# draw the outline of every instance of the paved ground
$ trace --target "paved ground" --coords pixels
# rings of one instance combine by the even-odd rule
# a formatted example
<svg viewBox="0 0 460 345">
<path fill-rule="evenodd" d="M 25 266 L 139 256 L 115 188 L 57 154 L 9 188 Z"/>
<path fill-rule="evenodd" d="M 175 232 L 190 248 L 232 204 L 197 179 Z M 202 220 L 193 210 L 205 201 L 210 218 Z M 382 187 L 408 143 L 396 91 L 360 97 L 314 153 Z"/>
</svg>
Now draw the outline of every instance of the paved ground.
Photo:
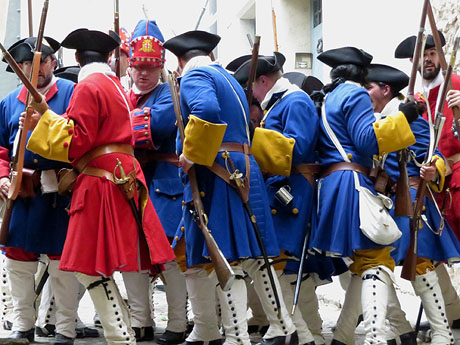
<svg viewBox="0 0 460 345">
<path fill-rule="evenodd" d="M 335 279 L 332 284 L 325 285 L 318 287 L 317 292 L 320 303 L 320 313 L 323 319 L 323 331 L 328 345 L 332 338 L 332 330 L 340 313 L 341 308 L 344 296 L 344 292 L 340 285 L 339 281 Z M 408 320 L 414 325 L 415 324 L 419 306 L 419 299 L 413 295 L 410 283 L 401 279 L 397 279 L 397 293 L 404 311 L 406 312 Z M 156 333 L 161 334 L 165 328 L 167 319 L 165 294 L 161 290 L 161 286 L 157 286 L 154 293 L 154 300 L 155 310 L 154 317 L 156 325 Z M 94 309 L 88 294 L 85 294 L 80 304 L 79 313 L 81 319 L 90 327 L 93 323 Z M 99 328 L 101 337 L 90 339 L 79 339 L 74 343 L 77 345 L 89 344 L 100 345 L 107 344 L 102 336 L 102 330 Z M 356 345 L 363 344 L 364 331 L 361 324 L 356 331 Z M 42 338 L 36 337 L 36 343 L 51 343 L 53 338 Z M 9 332 L 0 329 L 0 337 L 7 337 Z M 156 344 L 154 341 L 140 343 L 147 345 Z M 257 343 L 258 338 L 254 337 L 252 340 Z M 396 277 L 399 277 L 399 271 L 396 271 Z M 455 275 L 454 280 L 458 279 L 459 275 Z M 453 286 L 460 286 L 459 283 Z M 455 344 L 460 345 L 460 341 Z"/>
</svg>

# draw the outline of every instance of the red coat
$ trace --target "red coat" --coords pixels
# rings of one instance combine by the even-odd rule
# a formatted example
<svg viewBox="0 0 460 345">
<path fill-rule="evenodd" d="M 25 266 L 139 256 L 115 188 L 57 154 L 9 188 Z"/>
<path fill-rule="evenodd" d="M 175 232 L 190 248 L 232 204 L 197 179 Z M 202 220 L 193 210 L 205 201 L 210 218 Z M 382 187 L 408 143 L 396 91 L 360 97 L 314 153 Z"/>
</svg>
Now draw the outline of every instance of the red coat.
<svg viewBox="0 0 460 345">
<path fill-rule="evenodd" d="M 445 188 L 449 187 L 452 194 L 452 196 L 444 194 L 439 196 L 440 205 L 444 205 L 447 207 L 446 212 L 446 218 L 459 239 L 460 239 L 460 161 L 451 167 L 452 173 L 446 182 Z M 446 120 L 441 133 L 441 137 L 439 143 L 439 149 L 446 159 L 455 154 L 460 153 L 460 141 L 454 137 L 452 130 L 453 118 L 452 109 L 447 107 L 447 102 L 444 103 L 443 114 L 446 118 Z M 436 102 L 441 85 L 430 90 L 428 99 L 433 117 L 434 119 L 436 108 Z M 460 75 L 452 75 L 451 78 L 452 89 L 456 90 L 460 90 Z M 427 120 L 427 112 L 423 115 Z M 446 202 L 444 204 L 444 198 L 447 198 Z M 452 205 L 450 202 L 452 199 Z"/>
<path fill-rule="evenodd" d="M 144 235 L 140 236 L 133 214 L 127 201 L 117 186 L 104 178 L 96 177 L 80 174 L 78 178 L 72 199 L 69 228 L 61 259 L 60 269 L 70 271 L 75 271 L 90 275 L 112 275 L 114 271 L 139 271 L 139 261 L 143 269 L 150 269 L 152 264 L 162 263 L 174 259 L 174 255 L 152 204 L 148 196 L 144 176 L 139 164 L 136 161 L 137 178 L 142 183 L 146 203 L 143 213 L 143 221 Z M 115 84 L 123 91 L 122 87 L 117 78 L 99 73 L 95 73 L 88 76 L 77 85 L 67 110 L 66 115 L 74 121 L 73 137 L 70 144 L 69 155 L 72 164 L 76 164 L 81 157 L 95 147 L 112 143 L 133 144 L 129 111 L 126 103 Z M 134 169 L 134 161 L 131 156 L 124 154 L 108 154 L 97 158 L 88 165 L 113 172 L 118 158 L 127 174 Z"/>
</svg>

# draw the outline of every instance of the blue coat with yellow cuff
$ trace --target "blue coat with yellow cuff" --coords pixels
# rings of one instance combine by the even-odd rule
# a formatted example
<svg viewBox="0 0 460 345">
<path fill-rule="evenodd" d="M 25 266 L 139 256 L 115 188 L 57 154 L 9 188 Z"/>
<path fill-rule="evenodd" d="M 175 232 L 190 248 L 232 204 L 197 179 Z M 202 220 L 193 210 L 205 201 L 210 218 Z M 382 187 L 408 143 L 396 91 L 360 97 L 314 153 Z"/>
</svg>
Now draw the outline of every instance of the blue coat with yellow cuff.
<svg viewBox="0 0 460 345">
<path fill-rule="evenodd" d="M 437 231 L 441 221 L 441 217 L 433 201 L 429 198 L 425 196 L 424 201 L 425 208 L 423 212 L 430 227 L 424 221 L 424 227 L 418 231 L 417 252 L 417 256 L 437 261 L 447 261 L 454 262 L 460 260 L 460 243 L 447 222 L 444 223 L 444 228 L 440 235 L 433 233 Z M 416 143 L 408 148 L 414 153 L 418 164 L 423 162 L 430 142 L 429 125 L 427 121 L 419 116 L 418 119 L 410 124 L 413 133 L 416 139 Z M 405 257 L 410 240 L 410 221 L 408 217 L 395 217 L 395 221 L 402 232 L 402 237 L 393 245 L 397 249 L 391 252 L 396 264 L 402 261 Z M 434 196 L 443 188 L 445 173 L 445 168 L 444 159 L 437 148 L 433 156 L 439 158 L 436 162 L 439 178 L 439 183 L 435 184 L 430 182 L 429 184 L 433 191 Z M 396 153 L 390 153 L 385 161 L 384 168 L 393 181 L 397 181 L 399 177 L 398 161 Z M 412 159 L 407 164 L 408 176 L 419 177 L 420 173 L 420 169 Z M 412 201 L 415 201 L 416 189 L 411 188 Z M 394 216 L 394 207 L 391 212 Z"/>
<path fill-rule="evenodd" d="M 177 128 L 175 124 L 176 120 L 170 91 L 168 83 L 163 83 L 156 87 L 142 106 L 143 110 L 148 109 L 147 115 L 144 111 L 134 111 L 131 113 L 136 147 L 146 147 L 144 153 L 148 156 L 162 155 L 166 154 L 175 155 L 175 148 Z M 169 238 L 174 237 L 177 227 L 182 215 L 182 202 L 183 186 L 182 181 L 179 175 L 179 168 L 171 163 L 158 159 L 143 165 L 143 169 L 149 191 L 150 197 L 166 234 Z M 140 124 L 136 121 L 139 116 L 144 123 L 144 121 L 149 124 L 146 129 L 144 124 Z M 149 135 L 144 135 L 147 130 Z"/>
<path fill-rule="evenodd" d="M 70 199 L 55 193 L 42 194 L 40 188 L 35 188 L 36 197 L 24 199 L 18 197 L 14 203 L 7 246 L 24 249 L 29 252 L 47 254 L 61 254 L 67 232 L 69 217 L 65 208 L 69 206 Z M 9 173 L 9 165 L 13 149 L 13 144 L 18 130 L 19 118 L 25 107 L 26 91 L 25 87 L 19 87 L 3 99 L 0 104 L 0 177 L 6 177 Z M 58 113 L 64 113 L 67 107 L 74 89 L 74 84 L 70 81 L 59 78 L 46 95 L 46 100 L 51 109 Z M 60 162 L 47 159 L 26 149 L 24 157 L 24 167 L 29 169 L 40 170 L 59 169 L 70 165 Z"/>
<path fill-rule="evenodd" d="M 286 250 L 292 255 L 300 257 L 304 238 L 307 230 L 307 225 L 313 221 L 312 217 L 314 209 L 314 190 L 310 182 L 299 173 L 292 173 L 287 176 L 277 175 L 267 178 L 265 183 L 273 217 L 274 224 L 280 249 Z M 282 98 L 268 110 L 264 128 L 281 133 L 286 139 L 291 138 L 295 140 L 294 147 L 284 153 L 291 156 L 292 167 L 302 163 L 314 163 L 316 159 L 315 151 L 319 125 L 319 119 L 313 103 L 306 93 L 300 90 L 289 93 L 284 98 L 282 92 L 273 94 L 272 99 Z M 293 200 L 286 206 L 282 205 L 275 197 L 276 192 L 284 185 L 289 185 Z M 265 140 L 263 144 L 269 151 L 275 150 Z M 257 133 L 254 138 L 254 142 L 258 139 L 260 129 L 257 129 Z"/>
<path fill-rule="evenodd" d="M 325 110 L 329 124 L 343 147 L 350 160 L 367 168 L 371 168 L 373 155 L 389 153 L 413 144 L 415 140 L 405 117 L 401 112 L 376 122 L 372 105 L 369 95 L 365 89 L 349 83 L 343 83 L 330 92 L 325 100 Z M 310 247 L 325 252 L 329 255 L 349 257 L 353 255 L 353 251 L 359 249 L 370 249 L 382 247 L 366 237 L 360 230 L 359 207 L 359 193 L 355 188 L 353 171 L 336 171 L 325 177 L 318 180 L 318 217 L 317 226 L 313 228 Z M 342 157 L 327 134 L 323 123 L 321 123 L 318 144 L 319 159 L 322 166 L 326 167 L 332 164 L 345 161 Z M 373 185 L 369 178 L 357 172 L 360 184 L 374 192 Z"/>
<path fill-rule="evenodd" d="M 208 226 L 224 255 L 229 262 L 249 258 L 259 257 L 261 253 L 250 219 L 236 190 L 208 169 L 215 161 L 225 168 L 225 159 L 219 149 L 221 143 L 229 142 L 236 143 L 248 143 L 248 131 L 249 111 L 244 92 L 240 85 L 220 66 L 214 65 L 194 69 L 185 74 L 180 81 L 181 106 L 184 120 L 186 137 L 183 147 L 184 155 L 195 163 L 199 186 L 204 206 L 209 220 Z M 249 154 L 250 164 L 250 188 L 249 199 L 264 240 L 268 256 L 278 256 L 279 252 L 262 175 L 253 156 Z M 187 265 L 191 266 L 210 261 L 206 259 L 209 255 L 201 232 L 193 220 L 193 216 L 189 211 L 194 209 L 190 204 L 193 200 L 188 180 L 184 175 L 185 182 L 184 199 L 187 204 L 183 212 L 186 244 Z M 245 155 L 240 152 L 230 152 L 230 156 L 236 168 L 246 177 L 246 166 Z M 181 142 L 178 142 L 178 152 L 182 152 Z M 240 104 L 240 100 L 246 112 L 245 117 Z M 177 236 L 181 236 L 180 229 Z"/>
</svg>

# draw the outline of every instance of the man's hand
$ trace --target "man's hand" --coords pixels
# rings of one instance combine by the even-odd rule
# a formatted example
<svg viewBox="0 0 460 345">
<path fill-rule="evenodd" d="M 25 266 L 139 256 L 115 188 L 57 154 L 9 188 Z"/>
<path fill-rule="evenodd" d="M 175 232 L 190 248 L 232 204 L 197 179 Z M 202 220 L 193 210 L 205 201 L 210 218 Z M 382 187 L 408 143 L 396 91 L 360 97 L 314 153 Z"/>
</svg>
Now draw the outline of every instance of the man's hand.
<svg viewBox="0 0 460 345">
<path fill-rule="evenodd" d="M 10 181 L 8 177 L 2 177 L 4 178 L 0 178 L 0 197 L 4 200 L 6 200 L 8 197 L 8 193 L 10 186 Z"/>
<path fill-rule="evenodd" d="M 193 164 L 194 163 L 189 160 L 182 154 L 181 154 L 179 158 L 179 162 L 184 172 L 187 174 L 189 169 L 192 167 Z"/>
<path fill-rule="evenodd" d="M 455 106 L 456 106 L 460 107 L 460 90 L 449 90 L 446 96 L 446 100 L 448 104 L 448 107 L 451 108 Z"/>
<path fill-rule="evenodd" d="M 431 164 L 422 166 L 420 170 L 420 177 L 426 181 L 429 182 L 429 181 L 433 181 L 436 177 L 437 171 L 436 164 L 435 164 L 438 158 L 436 158 L 438 157 L 434 158 Z"/>
<path fill-rule="evenodd" d="M 41 115 L 49 109 L 49 107 L 45 100 L 45 97 L 42 95 L 41 94 L 42 98 L 41 102 L 38 103 L 33 100 L 32 101 L 30 105 Z"/>
<path fill-rule="evenodd" d="M 30 115 L 26 117 L 27 112 L 22 112 L 19 119 L 19 128 L 23 130 L 24 126 L 29 130 L 33 130 L 37 124 L 41 117 L 41 115 L 36 112 L 35 113 L 32 107 L 32 112 L 31 110 Z M 27 123 L 25 123 L 26 119 L 27 117 Z"/>
</svg>

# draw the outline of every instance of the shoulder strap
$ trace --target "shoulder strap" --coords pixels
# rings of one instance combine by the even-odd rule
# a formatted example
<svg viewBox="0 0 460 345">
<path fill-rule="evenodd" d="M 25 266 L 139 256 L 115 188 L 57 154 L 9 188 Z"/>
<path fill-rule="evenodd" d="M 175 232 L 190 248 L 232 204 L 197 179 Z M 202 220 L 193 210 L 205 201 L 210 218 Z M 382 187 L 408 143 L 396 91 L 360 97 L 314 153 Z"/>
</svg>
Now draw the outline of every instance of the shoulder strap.
<svg viewBox="0 0 460 345">
<path fill-rule="evenodd" d="M 250 136 L 248 124 L 248 118 L 245 110 L 241 100 L 235 89 L 231 83 L 225 75 L 220 71 L 218 69 L 211 66 L 204 66 L 211 68 L 221 74 L 225 79 L 231 87 L 234 93 L 237 98 L 243 113 L 245 120 L 245 122 L 246 132 L 249 145 L 251 143 L 250 138 Z"/>
</svg>

